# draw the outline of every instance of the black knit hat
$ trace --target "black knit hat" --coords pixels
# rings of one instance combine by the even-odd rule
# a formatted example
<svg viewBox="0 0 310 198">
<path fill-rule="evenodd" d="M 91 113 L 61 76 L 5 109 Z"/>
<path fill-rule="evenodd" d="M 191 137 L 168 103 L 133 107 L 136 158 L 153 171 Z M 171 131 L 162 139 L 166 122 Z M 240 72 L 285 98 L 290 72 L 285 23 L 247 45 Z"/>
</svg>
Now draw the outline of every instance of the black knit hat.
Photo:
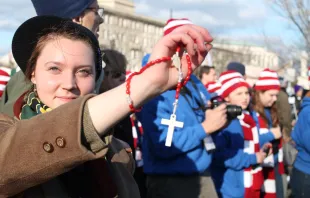
<svg viewBox="0 0 310 198">
<path fill-rule="evenodd" d="M 54 16 L 37 16 L 27 20 L 23 24 L 19 26 L 15 33 L 13 37 L 12 44 L 12 53 L 16 62 L 23 72 L 25 73 L 27 66 L 29 60 L 40 38 L 43 36 L 53 32 L 57 32 L 60 28 L 65 29 L 76 32 L 90 39 L 92 45 L 95 49 L 96 59 L 95 61 L 96 65 L 96 80 L 99 77 L 102 70 L 102 62 L 100 49 L 98 41 L 95 35 L 91 31 L 84 27 L 69 20 Z"/>
</svg>

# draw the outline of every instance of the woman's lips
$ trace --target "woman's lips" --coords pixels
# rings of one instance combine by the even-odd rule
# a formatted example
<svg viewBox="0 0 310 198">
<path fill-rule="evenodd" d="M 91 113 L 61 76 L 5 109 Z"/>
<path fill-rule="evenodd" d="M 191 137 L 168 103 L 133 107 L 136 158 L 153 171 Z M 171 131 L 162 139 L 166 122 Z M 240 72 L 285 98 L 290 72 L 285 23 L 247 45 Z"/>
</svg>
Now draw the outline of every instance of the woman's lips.
<svg viewBox="0 0 310 198">
<path fill-rule="evenodd" d="M 65 102 L 68 102 L 73 100 L 77 98 L 75 97 L 55 97 L 58 99 Z"/>
</svg>

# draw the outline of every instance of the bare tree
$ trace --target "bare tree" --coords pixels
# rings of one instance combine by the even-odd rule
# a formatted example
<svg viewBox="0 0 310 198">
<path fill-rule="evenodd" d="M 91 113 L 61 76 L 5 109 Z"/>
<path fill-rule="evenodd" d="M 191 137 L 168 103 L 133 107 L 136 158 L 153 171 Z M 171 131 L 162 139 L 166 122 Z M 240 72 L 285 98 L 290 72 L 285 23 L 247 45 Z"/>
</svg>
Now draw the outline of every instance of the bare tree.
<svg viewBox="0 0 310 198">
<path fill-rule="evenodd" d="M 271 5 L 274 10 L 281 16 L 289 21 L 302 36 L 305 44 L 305 48 L 309 53 L 310 45 L 310 1 L 308 0 L 267 0 Z"/>
<path fill-rule="evenodd" d="M 267 35 L 263 29 L 261 33 L 264 42 L 264 46 L 270 51 L 274 52 L 279 58 L 279 68 L 286 67 L 289 62 L 291 62 L 292 59 L 296 58 L 296 53 L 297 55 L 301 47 L 296 44 L 291 44 L 289 45 L 284 43 L 282 39 L 280 37 L 274 38 L 276 37 L 271 37 L 267 36 Z"/>
</svg>

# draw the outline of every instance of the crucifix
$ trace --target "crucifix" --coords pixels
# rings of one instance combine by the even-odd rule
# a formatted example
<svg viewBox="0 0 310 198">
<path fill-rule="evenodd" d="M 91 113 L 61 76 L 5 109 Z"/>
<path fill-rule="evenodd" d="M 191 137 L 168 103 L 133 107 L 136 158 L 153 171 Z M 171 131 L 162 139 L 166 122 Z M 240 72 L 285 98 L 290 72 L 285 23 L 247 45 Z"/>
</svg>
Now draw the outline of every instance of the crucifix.
<svg viewBox="0 0 310 198">
<path fill-rule="evenodd" d="M 178 72 L 178 87 L 176 93 L 175 101 L 173 104 L 173 112 L 171 115 L 169 120 L 167 119 L 163 119 L 161 120 L 161 124 L 166 125 L 168 125 L 168 130 L 166 139 L 165 146 L 170 147 L 171 147 L 173 135 L 175 127 L 183 128 L 184 124 L 183 122 L 180 122 L 176 120 L 176 111 L 178 104 L 179 93 L 181 88 L 181 83 L 183 79 L 183 74 L 181 70 L 181 62 L 179 54 L 179 50 L 177 50 L 175 55 L 173 57 L 173 65 L 177 68 Z"/>
<path fill-rule="evenodd" d="M 161 120 L 161 124 L 166 125 L 168 125 L 168 130 L 166 139 L 165 146 L 170 147 L 171 147 L 172 142 L 173 134 L 175 127 L 183 128 L 184 124 L 183 122 L 176 121 L 176 115 L 174 114 L 172 114 L 169 120 L 167 119 L 163 119 Z"/>
</svg>

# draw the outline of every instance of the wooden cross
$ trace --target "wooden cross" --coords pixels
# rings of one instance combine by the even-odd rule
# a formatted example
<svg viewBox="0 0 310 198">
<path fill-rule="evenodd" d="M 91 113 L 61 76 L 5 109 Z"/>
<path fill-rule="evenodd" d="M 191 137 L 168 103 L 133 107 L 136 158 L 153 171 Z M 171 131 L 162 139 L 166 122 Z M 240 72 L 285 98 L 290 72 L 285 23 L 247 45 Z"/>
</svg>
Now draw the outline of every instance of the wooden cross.
<svg viewBox="0 0 310 198">
<path fill-rule="evenodd" d="M 163 119 L 161 120 L 161 124 L 170 126 L 168 128 L 168 129 L 165 145 L 165 146 L 170 147 L 171 147 L 172 142 L 173 134 L 175 127 L 183 128 L 184 124 L 183 122 L 176 121 L 176 115 L 174 114 L 172 114 L 169 120 L 167 119 Z"/>
</svg>

